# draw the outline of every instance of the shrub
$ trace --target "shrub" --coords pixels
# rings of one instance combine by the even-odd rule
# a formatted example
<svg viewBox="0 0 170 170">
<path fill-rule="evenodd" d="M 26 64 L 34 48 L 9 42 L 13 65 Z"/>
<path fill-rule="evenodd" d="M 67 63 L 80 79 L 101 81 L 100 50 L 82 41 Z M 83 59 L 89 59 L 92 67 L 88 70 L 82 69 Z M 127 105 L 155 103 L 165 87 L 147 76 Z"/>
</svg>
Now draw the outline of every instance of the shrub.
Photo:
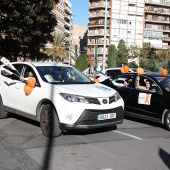
<svg viewBox="0 0 170 170">
<path fill-rule="evenodd" d="M 81 54 L 77 59 L 76 62 L 76 66 L 75 64 L 76 69 L 80 70 L 81 72 L 88 68 L 88 59 L 86 55 L 85 54 Z"/>
</svg>

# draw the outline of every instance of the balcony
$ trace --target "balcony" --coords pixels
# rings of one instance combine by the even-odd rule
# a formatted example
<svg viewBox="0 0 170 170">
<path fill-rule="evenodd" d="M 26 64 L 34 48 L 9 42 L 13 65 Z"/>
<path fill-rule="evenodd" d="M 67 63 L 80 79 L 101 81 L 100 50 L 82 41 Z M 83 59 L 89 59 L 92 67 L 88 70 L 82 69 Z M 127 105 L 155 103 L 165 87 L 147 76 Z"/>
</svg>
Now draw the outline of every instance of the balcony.
<svg viewBox="0 0 170 170">
<path fill-rule="evenodd" d="M 65 9 L 66 13 L 69 13 L 67 14 L 72 15 L 72 13 L 71 9 L 66 6 Z"/>
<path fill-rule="evenodd" d="M 165 24 L 163 25 L 167 24 L 168 24 L 168 26 L 170 21 L 165 20 L 161 19 L 162 20 L 156 19 L 151 19 L 145 18 L 145 23 L 149 22 L 147 23 L 152 23 Z"/>
<path fill-rule="evenodd" d="M 152 0 L 153 1 L 147 0 L 145 0 L 145 5 L 150 5 L 157 6 L 161 7 L 159 6 L 166 7 L 170 7 L 170 2 L 164 3 L 159 2 L 155 2 Z"/>
<path fill-rule="evenodd" d="M 70 15 L 66 15 L 64 16 L 66 20 L 70 21 Z"/>
<path fill-rule="evenodd" d="M 89 9 L 101 8 L 105 8 L 106 4 L 105 2 L 99 2 L 101 3 L 89 4 Z M 107 3 L 107 8 L 110 9 L 111 7 L 110 3 Z"/>
<path fill-rule="evenodd" d="M 104 18 L 105 16 L 105 14 L 94 14 L 90 13 L 89 16 L 89 18 L 97 18 L 99 17 Z M 107 13 L 107 17 L 111 17 L 109 13 Z"/>
<path fill-rule="evenodd" d="M 148 31 L 146 30 L 151 31 L 155 31 L 153 30 L 160 31 L 170 33 L 170 29 L 169 28 L 165 28 L 161 27 L 162 28 L 155 28 L 157 29 L 151 28 L 144 28 L 144 30 L 145 30 Z"/>
<path fill-rule="evenodd" d="M 166 42 L 170 42 L 170 38 L 165 38 L 161 41 Z"/>
<path fill-rule="evenodd" d="M 70 27 L 70 23 L 66 22 L 65 21 L 65 26 L 68 27 Z"/>
<path fill-rule="evenodd" d="M 155 16 L 155 14 L 167 16 L 170 16 L 170 10 L 168 9 L 161 9 L 155 10 L 157 9 L 153 10 L 155 9 L 145 9 L 145 13 L 152 14 L 154 14 Z"/>
<path fill-rule="evenodd" d="M 96 43 L 92 42 L 88 42 L 87 46 L 88 45 L 92 45 L 95 46 L 93 45 L 103 46 L 104 44 L 104 42 L 102 41 L 100 41 Z M 108 42 L 106 42 L 106 46 L 109 46 L 111 44 Z"/>
<path fill-rule="evenodd" d="M 89 24 L 88 22 L 88 27 L 97 27 L 101 26 L 104 27 L 105 23 L 103 22 L 90 22 Z M 110 27 L 110 22 L 108 22 L 106 26 L 109 27 Z"/>
<path fill-rule="evenodd" d="M 70 31 L 66 29 L 65 28 L 65 33 L 68 34 L 70 34 Z"/>
<path fill-rule="evenodd" d="M 102 36 L 103 37 L 104 36 L 104 32 L 99 32 L 101 33 L 97 32 L 89 31 L 88 34 L 89 38 L 90 37 L 96 36 L 94 37 L 98 36 Z M 110 36 L 110 34 L 108 33 L 106 33 L 106 36 Z"/>
</svg>

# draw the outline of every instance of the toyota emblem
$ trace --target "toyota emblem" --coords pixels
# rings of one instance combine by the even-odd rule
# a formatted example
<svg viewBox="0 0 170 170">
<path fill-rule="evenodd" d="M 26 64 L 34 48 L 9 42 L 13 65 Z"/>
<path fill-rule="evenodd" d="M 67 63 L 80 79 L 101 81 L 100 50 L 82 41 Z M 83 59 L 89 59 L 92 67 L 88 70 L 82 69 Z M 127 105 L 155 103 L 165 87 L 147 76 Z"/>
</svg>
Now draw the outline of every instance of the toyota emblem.
<svg viewBox="0 0 170 170">
<path fill-rule="evenodd" d="M 102 102 L 104 103 L 102 104 L 107 104 L 107 100 L 105 99 L 104 98 Z"/>
</svg>

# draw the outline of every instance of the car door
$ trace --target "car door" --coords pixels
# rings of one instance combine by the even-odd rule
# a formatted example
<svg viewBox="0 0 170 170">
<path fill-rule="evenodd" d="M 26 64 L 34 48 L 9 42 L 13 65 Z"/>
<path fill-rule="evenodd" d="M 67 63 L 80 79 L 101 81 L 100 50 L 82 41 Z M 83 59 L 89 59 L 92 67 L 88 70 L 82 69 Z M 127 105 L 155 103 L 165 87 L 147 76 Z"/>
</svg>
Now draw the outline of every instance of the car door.
<svg viewBox="0 0 170 170">
<path fill-rule="evenodd" d="M 34 87 L 32 92 L 29 95 L 25 94 L 24 89 L 26 83 L 22 81 L 18 81 L 15 85 L 15 91 L 16 91 L 14 96 L 15 100 L 14 101 L 14 105 L 17 111 L 23 112 L 28 114 L 35 115 L 36 113 L 36 108 L 38 100 L 37 98 L 39 97 L 41 92 L 40 93 L 41 88 L 37 86 Z M 33 70 L 31 66 L 24 64 L 23 63 L 23 68 L 22 72 L 25 79 L 29 79 L 28 78 L 27 76 L 29 71 L 30 71 L 36 76 L 36 74 L 34 70 Z M 38 77 L 36 77 L 36 81 L 38 81 L 37 78 Z"/>
<path fill-rule="evenodd" d="M 15 88 L 16 80 L 15 80 L 13 75 L 7 73 L 6 71 L 2 70 L 0 72 L 0 93 L 3 103 L 3 105 L 11 108 L 14 108 L 14 98 Z M 3 67 L 8 70 L 9 70 L 7 66 Z"/>
<path fill-rule="evenodd" d="M 113 84 L 116 86 L 113 88 L 119 92 L 124 101 L 125 105 L 125 110 L 127 110 L 128 111 L 130 106 L 130 102 L 129 97 L 130 92 L 133 91 L 134 87 L 133 79 L 133 75 L 123 74 L 125 75 L 120 75 L 115 77 L 114 79 L 113 77 Z M 130 83 L 128 87 L 126 87 L 124 86 L 124 82 L 126 79 L 130 80 Z"/>
<path fill-rule="evenodd" d="M 156 87 L 157 91 L 147 90 L 141 90 L 136 88 L 132 91 L 131 91 L 129 95 L 130 105 L 130 112 L 135 113 L 137 115 L 145 117 L 159 118 L 160 104 L 161 104 L 162 96 L 162 92 L 158 85 L 154 83 L 153 82 L 152 86 Z M 151 79 L 145 76 L 140 76 L 140 81 L 145 81 L 147 79 Z M 153 81 L 152 78 L 151 81 Z"/>
</svg>

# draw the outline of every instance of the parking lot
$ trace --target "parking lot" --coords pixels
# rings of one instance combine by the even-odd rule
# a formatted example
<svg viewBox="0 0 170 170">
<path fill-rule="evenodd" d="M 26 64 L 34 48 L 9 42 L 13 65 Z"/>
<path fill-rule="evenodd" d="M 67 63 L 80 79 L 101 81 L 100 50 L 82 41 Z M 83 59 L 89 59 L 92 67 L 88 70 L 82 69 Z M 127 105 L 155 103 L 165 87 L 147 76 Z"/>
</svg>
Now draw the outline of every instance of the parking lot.
<svg viewBox="0 0 170 170">
<path fill-rule="evenodd" d="M 34 169 L 55 170 L 71 170 L 69 169 L 78 170 L 113 170 L 117 169 L 119 170 L 132 169 L 130 170 L 156 169 L 163 170 L 170 169 L 170 133 L 162 125 L 148 121 L 144 121 L 139 119 L 125 118 L 123 124 L 117 126 L 109 129 L 104 129 L 89 131 L 72 131 L 66 132 L 61 136 L 57 138 L 48 139 L 41 134 L 41 131 L 38 123 L 22 117 L 18 116 L 13 117 L 9 115 L 9 118 L 0 120 L 0 150 L 1 150 L 0 154 L 1 170 L 25 169 L 26 170 Z"/>
</svg>

